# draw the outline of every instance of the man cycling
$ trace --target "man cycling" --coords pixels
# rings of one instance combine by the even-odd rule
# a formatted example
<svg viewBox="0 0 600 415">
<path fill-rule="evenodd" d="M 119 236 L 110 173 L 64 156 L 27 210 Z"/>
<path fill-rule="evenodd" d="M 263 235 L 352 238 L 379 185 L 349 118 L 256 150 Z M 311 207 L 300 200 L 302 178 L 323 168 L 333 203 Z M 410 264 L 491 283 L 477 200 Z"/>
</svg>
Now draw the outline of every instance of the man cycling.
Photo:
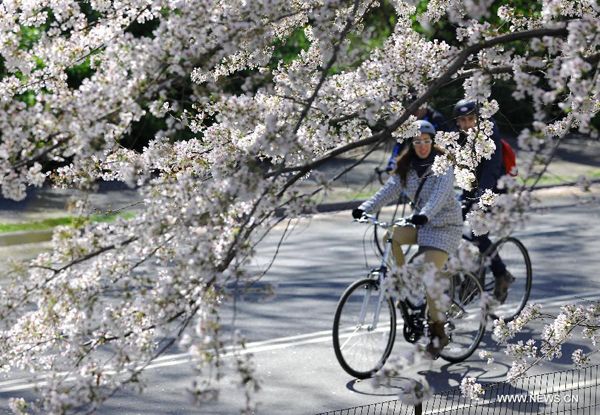
<svg viewBox="0 0 600 415">
<path fill-rule="evenodd" d="M 476 184 L 470 191 L 463 190 L 460 200 L 462 205 L 463 220 L 467 214 L 487 188 L 498 193 L 497 183 L 500 177 L 504 176 L 505 170 L 503 163 L 501 139 L 496 124 L 493 120 L 493 133 L 491 137 L 496 149 L 490 159 L 482 159 L 475 171 Z M 453 113 L 460 136 L 458 144 L 465 145 L 466 141 L 466 132 L 471 129 L 478 128 L 479 118 L 478 119 L 479 105 L 474 101 L 464 99 L 456 102 Z M 494 289 L 494 296 L 501 304 L 506 300 L 508 289 L 514 278 L 507 269 L 500 256 L 496 254 L 491 260 L 491 267 L 495 282 Z M 485 253 L 492 244 L 487 234 L 477 236 L 473 235 L 473 241 L 481 253 Z"/>
</svg>

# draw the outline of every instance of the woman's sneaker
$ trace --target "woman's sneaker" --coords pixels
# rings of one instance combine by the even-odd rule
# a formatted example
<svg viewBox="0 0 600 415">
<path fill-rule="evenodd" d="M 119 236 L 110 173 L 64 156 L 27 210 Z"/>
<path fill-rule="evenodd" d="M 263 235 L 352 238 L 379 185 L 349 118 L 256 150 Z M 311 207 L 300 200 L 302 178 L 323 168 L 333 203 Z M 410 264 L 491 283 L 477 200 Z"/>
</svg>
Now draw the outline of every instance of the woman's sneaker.
<svg viewBox="0 0 600 415">
<path fill-rule="evenodd" d="M 504 273 L 494 276 L 495 280 L 494 291 L 494 297 L 500 304 L 504 303 L 506 299 L 508 294 L 508 290 L 510 286 L 515 280 L 514 276 L 507 270 Z"/>
</svg>

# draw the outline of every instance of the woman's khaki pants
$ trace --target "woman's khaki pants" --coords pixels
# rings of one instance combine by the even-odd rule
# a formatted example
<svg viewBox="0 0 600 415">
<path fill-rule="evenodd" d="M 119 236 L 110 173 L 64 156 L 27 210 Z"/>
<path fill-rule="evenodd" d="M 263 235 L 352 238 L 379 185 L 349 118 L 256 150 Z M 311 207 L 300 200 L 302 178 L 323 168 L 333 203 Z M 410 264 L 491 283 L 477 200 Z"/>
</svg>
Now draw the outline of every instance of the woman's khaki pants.
<svg viewBox="0 0 600 415">
<path fill-rule="evenodd" d="M 402 245 L 417 245 L 417 229 L 411 226 L 403 227 L 395 226 L 392 230 L 392 251 L 397 265 L 400 267 L 405 264 L 405 257 L 402 249 Z M 419 247 L 419 251 L 417 255 L 424 255 L 425 262 L 434 264 L 439 271 L 447 260 L 449 255 L 445 252 L 436 248 L 426 247 Z M 444 313 L 439 313 L 439 309 L 436 302 L 427 294 L 427 302 L 429 310 L 429 317 L 434 322 L 442 322 L 439 317 Z"/>
</svg>

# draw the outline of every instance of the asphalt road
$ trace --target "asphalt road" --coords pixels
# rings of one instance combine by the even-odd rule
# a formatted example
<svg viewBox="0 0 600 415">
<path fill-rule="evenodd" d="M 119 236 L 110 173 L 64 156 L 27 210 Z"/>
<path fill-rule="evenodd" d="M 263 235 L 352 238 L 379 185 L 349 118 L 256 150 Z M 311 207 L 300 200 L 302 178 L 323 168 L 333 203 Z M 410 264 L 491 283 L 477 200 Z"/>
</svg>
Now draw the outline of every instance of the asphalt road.
<svg viewBox="0 0 600 415">
<path fill-rule="evenodd" d="M 363 246 L 366 225 L 351 223 L 349 211 L 334 214 L 318 215 L 297 222 L 293 231 L 282 244 L 274 265 L 257 286 L 276 283 L 278 294 L 270 299 L 253 293 L 238 300 L 234 324 L 248 339 L 247 351 L 253 353 L 256 374 L 261 381 L 261 391 L 256 395 L 260 414 L 306 414 L 393 399 L 406 379 L 396 379 L 391 387 L 375 387 L 371 381 L 358 382 L 343 372 L 335 359 L 331 344 L 331 323 L 338 298 L 348 284 L 366 274 L 367 268 Z M 598 204 L 568 205 L 538 210 L 518 236 L 528 247 L 533 264 L 534 278 L 531 301 L 543 304 L 546 311 L 557 311 L 562 304 L 600 298 L 599 250 L 600 216 Z M 238 414 L 244 399 L 238 387 L 239 379 L 228 374 L 222 379 L 220 401 L 199 407 L 191 406 L 184 391 L 195 377 L 193 362 L 181 351 L 175 350 L 170 354 L 162 357 L 149 369 L 145 378 L 147 389 L 144 396 L 123 392 L 107 403 L 99 414 Z M 453 365 L 441 360 L 420 365 L 411 371 L 422 373 L 438 392 L 457 385 L 464 376 L 477 376 L 482 382 L 502 381 L 510 365 L 501 350 L 487 333 L 480 347 L 492 351 L 496 360 L 494 364 L 488 365 L 475 355 L 465 362 Z M 34 387 L 28 379 L 14 376 L 0 379 L 0 413 L 7 412 L 7 399 L 12 396 L 31 396 Z M 574 340 L 566 346 L 562 359 L 535 369 L 533 373 L 541 373 L 570 368 L 570 352 L 577 348 L 578 340 Z M 260 247 L 257 268 L 266 265 L 276 249 L 282 231 L 281 227 Z M 392 356 L 408 350 L 407 344 L 400 339 L 396 343 Z M 228 327 L 233 319 L 233 311 L 229 309 L 223 313 L 223 323 Z M 534 325 L 526 330 L 526 335 L 539 336 L 541 325 Z M 21 256 L 32 255 L 37 247 L 21 248 Z M 223 361 L 233 363 L 230 353 Z"/>
</svg>

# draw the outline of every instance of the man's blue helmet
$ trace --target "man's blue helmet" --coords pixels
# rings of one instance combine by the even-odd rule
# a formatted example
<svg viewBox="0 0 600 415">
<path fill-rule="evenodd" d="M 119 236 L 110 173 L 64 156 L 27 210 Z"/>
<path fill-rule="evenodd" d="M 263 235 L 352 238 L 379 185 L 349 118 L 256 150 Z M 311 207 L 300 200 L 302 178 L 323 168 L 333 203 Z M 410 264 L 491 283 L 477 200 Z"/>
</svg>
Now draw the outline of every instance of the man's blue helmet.
<svg viewBox="0 0 600 415">
<path fill-rule="evenodd" d="M 462 99 L 456 103 L 454 107 L 453 114 L 454 118 L 461 116 L 470 114 L 476 112 L 478 109 L 478 105 L 475 101 L 464 99 Z"/>
<path fill-rule="evenodd" d="M 432 138 L 435 136 L 436 132 L 435 128 L 429 121 L 423 120 L 417 120 L 415 123 L 418 127 L 420 133 L 425 133 L 429 134 Z"/>
</svg>

